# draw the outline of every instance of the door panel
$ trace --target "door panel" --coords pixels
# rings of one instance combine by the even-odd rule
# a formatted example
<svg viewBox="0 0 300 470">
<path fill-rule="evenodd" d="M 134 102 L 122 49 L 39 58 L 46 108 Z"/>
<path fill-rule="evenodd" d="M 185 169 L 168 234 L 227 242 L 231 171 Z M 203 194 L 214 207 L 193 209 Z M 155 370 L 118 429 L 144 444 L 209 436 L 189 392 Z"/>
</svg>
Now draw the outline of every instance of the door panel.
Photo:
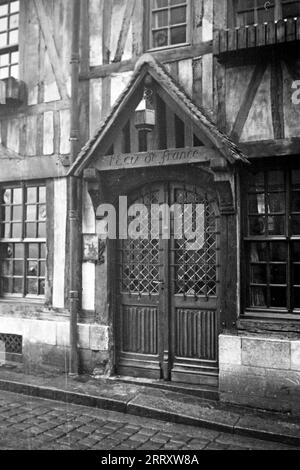
<svg viewBox="0 0 300 470">
<path fill-rule="evenodd" d="M 119 287 L 118 306 L 119 304 L 118 327 L 117 372 L 122 375 L 143 376 L 157 379 L 161 378 L 161 346 L 162 318 L 160 313 L 162 268 L 162 249 L 160 240 L 139 240 L 130 239 L 120 241 L 118 257 Z M 143 190 L 138 194 L 134 194 L 129 200 L 129 204 L 143 204 L 148 208 L 153 204 L 163 202 L 164 192 L 162 186 L 154 186 Z M 151 231 L 151 220 L 146 220 L 144 228 Z M 128 223 L 132 222 L 129 217 Z"/>
<path fill-rule="evenodd" d="M 215 201 L 210 199 L 208 195 L 200 188 L 172 184 L 169 191 L 172 204 L 178 204 L 182 206 L 184 217 L 184 224 L 185 238 L 176 239 L 174 229 L 171 238 L 170 265 L 171 276 L 170 303 L 170 322 L 172 334 L 172 367 L 171 376 L 172 380 L 199 384 L 200 382 L 212 385 L 217 384 L 218 374 L 217 349 L 218 326 L 217 303 L 217 291 L 218 287 L 217 276 L 217 257 L 218 249 L 217 228 L 218 220 L 216 213 Z M 187 239 L 194 241 L 192 248 Z M 191 234 L 196 234 L 195 240 L 191 239 Z"/>
<path fill-rule="evenodd" d="M 202 189 L 180 184 L 163 184 L 146 188 L 130 200 L 149 206 L 153 203 L 177 204 L 183 210 L 184 234 L 179 237 L 177 220 L 171 210 L 170 240 L 130 240 L 120 242 L 119 259 L 119 268 L 120 276 L 117 366 L 118 373 L 191 383 L 216 384 L 218 375 L 217 342 L 219 326 L 218 309 L 218 220 L 215 201 L 210 199 Z M 196 243 L 191 247 L 190 231 L 197 233 Z M 151 230 L 151 221 L 147 220 L 147 227 Z"/>
</svg>

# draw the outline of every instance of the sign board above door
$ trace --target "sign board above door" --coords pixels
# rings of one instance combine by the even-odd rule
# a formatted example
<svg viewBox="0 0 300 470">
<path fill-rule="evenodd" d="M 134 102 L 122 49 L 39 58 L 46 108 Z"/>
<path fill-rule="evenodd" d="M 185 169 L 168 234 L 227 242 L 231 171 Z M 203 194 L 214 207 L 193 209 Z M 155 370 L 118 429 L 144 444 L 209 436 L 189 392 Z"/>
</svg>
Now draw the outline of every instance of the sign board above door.
<svg viewBox="0 0 300 470">
<path fill-rule="evenodd" d="M 152 150 L 148 152 L 124 154 L 116 154 L 108 156 L 101 156 L 94 164 L 96 169 L 100 171 L 104 171 L 139 168 L 150 167 L 160 167 L 174 165 L 178 165 L 194 163 L 201 163 L 208 162 L 214 159 L 219 158 L 219 154 L 216 150 L 204 146 L 200 147 L 196 147 L 179 149 L 155 150 Z"/>
</svg>

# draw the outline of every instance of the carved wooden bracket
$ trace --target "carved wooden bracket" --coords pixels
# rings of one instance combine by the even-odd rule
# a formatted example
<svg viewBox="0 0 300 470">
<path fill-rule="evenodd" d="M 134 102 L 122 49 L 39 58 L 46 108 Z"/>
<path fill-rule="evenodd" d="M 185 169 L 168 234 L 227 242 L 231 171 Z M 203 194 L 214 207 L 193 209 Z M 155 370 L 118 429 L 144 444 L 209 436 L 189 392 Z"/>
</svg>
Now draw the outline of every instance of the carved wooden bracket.
<svg viewBox="0 0 300 470">
<path fill-rule="evenodd" d="M 210 161 L 210 167 L 214 175 L 215 187 L 218 195 L 220 210 L 221 215 L 233 215 L 236 213 L 235 204 L 234 187 L 233 183 L 234 179 L 234 174 L 233 170 L 229 167 L 228 163 L 223 159 L 215 159 Z"/>
</svg>

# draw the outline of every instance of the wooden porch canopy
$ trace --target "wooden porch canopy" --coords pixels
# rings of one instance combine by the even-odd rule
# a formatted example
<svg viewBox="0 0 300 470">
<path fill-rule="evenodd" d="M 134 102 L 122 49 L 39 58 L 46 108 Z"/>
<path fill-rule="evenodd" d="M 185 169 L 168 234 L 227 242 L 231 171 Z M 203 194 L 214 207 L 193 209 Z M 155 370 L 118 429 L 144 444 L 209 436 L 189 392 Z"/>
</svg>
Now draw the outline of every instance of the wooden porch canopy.
<svg viewBox="0 0 300 470">
<path fill-rule="evenodd" d="M 192 126 L 194 134 L 204 147 L 197 147 L 198 151 L 189 153 L 191 162 L 210 162 L 213 171 L 224 171 L 227 167 L 239 162 L 248 163 L 247 158 L 233 142 L 223 133 L 219 130 L 205 111 L 194 104 L 183 88 L 173 79 L 164 67 L 149 54 L 144 54 L 138 62 L 128 85 L 112 109 L 108 117 L 103 121 L 95 134 L 82 149 L 69 171 L 69 176 L 80 176 L 86 170 L 90 168 L 101 169 L 101 161 L 103 168 L 107 169 L 109 150 L 116 140 L 116 136 L 120 133 L 128 121 L 129 117 L 133 115 L 137 107 L 143 98 L 145 87 L 150 87 L 169 108 L 186 123 Z M 126 168 L 126 162 L 133 162 L 125 155 L 119 168 Z M 162 160 L 159 153 L 157 158 L 151 161 L 152 167 L 156 162 L 159 167 Z M 188 163 L 190 158 L 182 158 L 182 163 Z"/>
</svg>

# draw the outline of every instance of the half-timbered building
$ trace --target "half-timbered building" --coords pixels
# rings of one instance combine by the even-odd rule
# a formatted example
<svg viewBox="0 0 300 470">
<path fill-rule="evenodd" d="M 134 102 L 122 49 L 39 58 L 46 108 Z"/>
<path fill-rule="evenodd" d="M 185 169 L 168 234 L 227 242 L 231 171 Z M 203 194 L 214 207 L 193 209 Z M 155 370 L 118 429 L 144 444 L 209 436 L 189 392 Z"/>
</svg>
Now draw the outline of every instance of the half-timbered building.
<svg viewBox="0 0 300 470">
<path fill-rule="evenodd" d="M 58 371 L 145 379 L 161 384 L 165 382 L 218 396 L 225 401 L 294 412 L 300 411 L 300 119 L 300 1 L 291 0 L 0 0 L 0 348 L 1 360 L 23 362 L 26 371 L 54 368 Z M 130 238 L 120 220 L 133 221 L 128 210 L 133 203 L 147 208 L 191 205 L 194 209 L 184 219 L 186 230 L 196 232 L 196 243 L 191 250 L 184 235 L 177 237 L 174 212 L 168 213 L 168 237 L 151 237 L 151 221 L 145 220 L 150 236 Z M 114 208 L 118 224 L 115 237 L 106 236 L 110 207 Z M 158 211 L 158 226 L 164 219 Z"/>
</svg>

